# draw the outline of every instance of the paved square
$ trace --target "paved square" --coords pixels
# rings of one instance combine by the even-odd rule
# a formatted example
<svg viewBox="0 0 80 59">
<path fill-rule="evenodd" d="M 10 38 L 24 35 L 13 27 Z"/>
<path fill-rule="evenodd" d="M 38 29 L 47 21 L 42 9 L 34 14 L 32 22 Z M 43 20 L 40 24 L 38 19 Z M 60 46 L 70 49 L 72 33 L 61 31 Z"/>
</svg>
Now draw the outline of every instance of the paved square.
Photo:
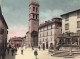
<svg viewBox="0 0 80 59">
<path fill-rule="evenodd" d="M 10 54 L 6 56 L 6 59 L 36 59 L 34 55 L 34 50 L 36 49 L 32 50 L 31 48 L 24 49 L 24 53 L 25 54 L 21 55 L 21 48 L 19 48 L 16 54 L 13 56 Z M 47 50 L 43 51 L 44 50 L 38 50 L 37 48 L 38 52 L 38 59 L 80 59 L 80 56 L 73 58 L 67 58 L 59 57 L 55 57 L 50 55 Z"/>
</svg>

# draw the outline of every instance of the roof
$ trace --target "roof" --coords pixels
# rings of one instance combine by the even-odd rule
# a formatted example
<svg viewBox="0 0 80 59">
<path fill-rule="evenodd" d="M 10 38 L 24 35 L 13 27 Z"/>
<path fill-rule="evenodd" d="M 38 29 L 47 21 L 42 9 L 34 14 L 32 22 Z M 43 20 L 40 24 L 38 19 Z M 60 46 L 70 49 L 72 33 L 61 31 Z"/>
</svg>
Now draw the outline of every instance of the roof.
<svg viewBox="0 0 80 59">
<path fill-rule="evenodd" d="M 80 11 L 80 9 L 76 9 L 78 10 L 71 11 L 61 15 L 61 17 L 68 14 L 73 13 L 77 11 Z"/>
<path fill-rule="evenodd" d="M 50 25 L 54 23 L 60 23 L 61 24 L 62 23 L 62 19 L 57 17 L 53 18 L 52 17 L 52 21 L 48 20 L 49 21 L 45 21 L 45 23 L 39 25 L 39 28 L 46 27 L 44 26 Z"/>
<path fill-rule="evenodd" d="M 1 7 L 0 5 L 0 19 L 6 27 L 8 29 L 7 23 L 6 22 L 2 14 Z"/>
<path fill-rule="evenodd" d="M 11 38 L 9 39 L 11 40 L 22 40 L 22 37 L 13 37 Z"/>
<path fill-rule="evenodd" d="M 35 5 L 39 6 L 39 1 L 37 0 L 30 0 L 30 2 L 29 7 L 31 5 Z"/>
</svg>

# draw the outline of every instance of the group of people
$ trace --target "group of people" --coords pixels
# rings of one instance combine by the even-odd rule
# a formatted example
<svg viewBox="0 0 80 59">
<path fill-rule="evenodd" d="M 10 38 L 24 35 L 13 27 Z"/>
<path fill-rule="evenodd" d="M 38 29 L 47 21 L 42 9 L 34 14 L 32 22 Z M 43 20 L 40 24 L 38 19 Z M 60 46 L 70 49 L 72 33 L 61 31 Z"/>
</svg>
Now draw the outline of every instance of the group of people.
<svg viewBox="0 0 80 59">
<path fill-rule="evenodd" d="M 8 55 L 11 51 L 12 56 L 15 55 L 13 54 L 17 52 L 17 47 L 9 47 L 11 46 L 7 47 L 6 51 Z"/>
</svg>

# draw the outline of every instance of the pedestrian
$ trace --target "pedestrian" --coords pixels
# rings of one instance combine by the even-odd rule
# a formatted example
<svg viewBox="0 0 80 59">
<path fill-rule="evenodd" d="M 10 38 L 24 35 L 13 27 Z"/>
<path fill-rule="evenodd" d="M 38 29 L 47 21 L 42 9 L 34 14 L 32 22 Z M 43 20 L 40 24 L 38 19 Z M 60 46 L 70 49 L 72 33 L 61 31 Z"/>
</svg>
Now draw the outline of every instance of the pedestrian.
<svg viewBox="0 0 80 59">
<path fill-rule="evenodd" d="M 11 51 L 12 57 L 14 54 L 14 48 L 12 46 Z"/>
<path fill-rule="evenodd" d="M 9 54 L 9 47 L 7 47 L 7 54 Z"/>
<path fill-rule="evenodd" d="M 16 53 L 17 52 L 17 48 L 15 48 Z"/>
<path fill-rule="evenodd" d="M 40 46 L 38 47 L 39 49 L 40 51 Z"/>
<path fill-rule="evenodd" d="M 21 49 L 21 53 L 23 56 L 23 46 Z"/>
<path fill-rule="evenodd" d="M 32 45 L 32 50 L 34 50 L 34 47 Z"/>
<path fill-rule="evenodd" d="M 37 59 L 37 54 L 38 56 L 37 48 L 34 52 L 34 54 L 36 58 Z"/>
</svg>

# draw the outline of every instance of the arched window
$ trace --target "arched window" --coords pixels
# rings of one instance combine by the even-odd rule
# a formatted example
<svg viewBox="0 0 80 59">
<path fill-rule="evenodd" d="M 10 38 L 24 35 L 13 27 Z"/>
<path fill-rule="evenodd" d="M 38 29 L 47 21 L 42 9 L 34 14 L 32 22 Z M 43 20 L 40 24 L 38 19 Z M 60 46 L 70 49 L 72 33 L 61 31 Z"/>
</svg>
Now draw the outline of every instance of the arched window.
<svg viewBox="0 0 80 59">
<path fill-rule="evenodd" d="M 35 11 L 35 7 L 33 7 L 33 11 Z"/>
<path fill-rule="evenodd" d="M 36 8 L 36 13 L 38 10 L 38 8 Z"/>
<path fill-rule="evenodd" d="M 37 16 L 36 14 L 36 18 L 37 20 Z"/>
<path fill-rule="evenodd" d="M 33 18 L 35 18 L 35 15 L 33 13 Z"/>
</svg>

